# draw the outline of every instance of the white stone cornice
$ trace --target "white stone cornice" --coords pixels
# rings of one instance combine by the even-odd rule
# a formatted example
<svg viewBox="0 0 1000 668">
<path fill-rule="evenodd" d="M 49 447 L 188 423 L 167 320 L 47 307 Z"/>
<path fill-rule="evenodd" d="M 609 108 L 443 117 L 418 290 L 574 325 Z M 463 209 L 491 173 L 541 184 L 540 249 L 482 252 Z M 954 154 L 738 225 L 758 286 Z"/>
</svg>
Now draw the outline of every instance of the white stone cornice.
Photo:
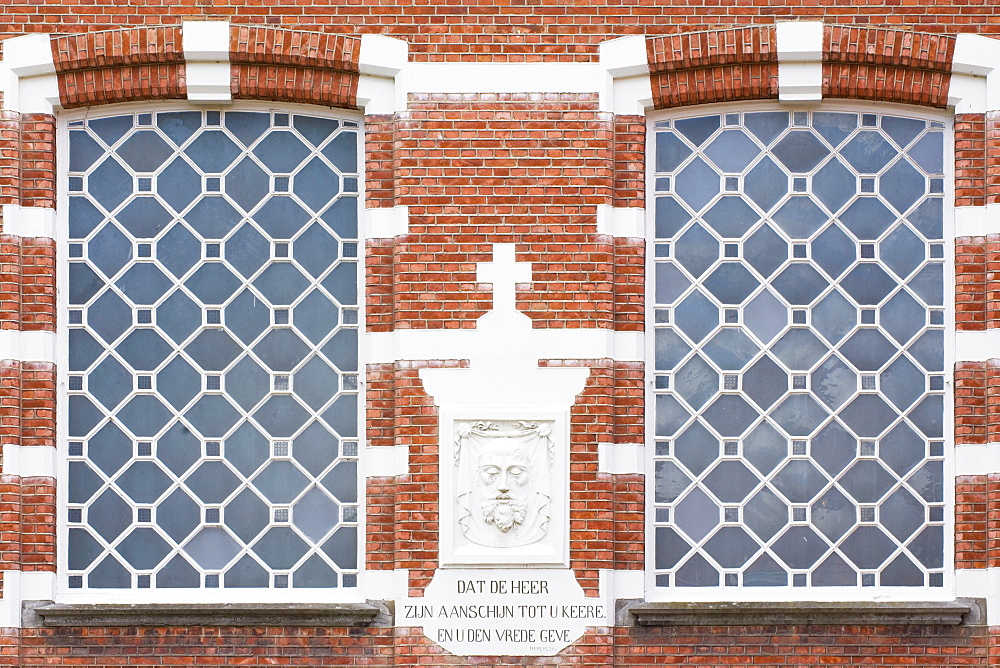
<svg viewBox="0 0 1000 668">
<path fill-rule="evenodd" d="M 604 72 L 605 80 L 604 85 L 601 89 L 600 109 L 622 115 L 642 115 L 653 106 L 652 93 L 645 36 L 637 35 L 608 40 L 599 45 L 599 65 Z"/>
<path fill-rule="evenodd" d="M 5 359 L 56 363 L 56 333 L 48 331 L 42 331 L 0 330 L 0 359 Z"/>
<path fill-rule="evenodd" d="M 226 21 L 184 21 L 182 25 L 182 42 L 185 59 L 185 72 L 188 101 L 200 103 L 228 103 L 232 101 L 231 86 L 231 74 L 229 54 L 230 44 L 230 23 Z"/>
<path fill-rule="evenodd" d="M 42 207 L 24 207 L 12 204 L 3 204 L 2 209 L 2 234 L 23 237 L 37 237 L 54 238 L 56 229 L 56 213 L 54 209 Z"/>
<path fill-rule="evenodd" d="M 613 207 L 609 205 L 597 205 L 597 234 L 626 238 L 637 238 L 641 239 L 645 237 L 645 209 L 638 207 Z"/>
<path fill-rule="evenodd" d="M 3 94 L 3 105 L 5 109 L 26 113 L 51 113 L 60 106 L 59 88 L 52 51 L 50 35 L 46 33 L 38 33 L 8 39 L 3 42 L 3 59 L 0 63 L 0 84 Z"/>
<path fill-rule="evenodd" d="M 363 218 L 365 222 L 365 237 L 369 239 L 390 239 L 408 232 L 409 213 L 407 205 L 400 205 L 392 207 L 364 209 Z"/>
<path fill-rule="evenodd" d="M 643 444 L 626 444 L 598 443 L 599 462 L 598 467 L 598 472 L 613 474 L 642 474 L 645 470 L 645 448 Z"/>
<path fill-rule="evenodd" d="M 957 331 L 955 337 L 955 359 L 965 361 L 985 361 L 1000 356 L 1000 329 L 989 329 L 978 331 Z"/>
<path fill-rule="evenodd" d="M 779 99 L 783 101 L 819 101 L 822 97 L 822 66 L 824 33 L 822 21 L 790 21 L 776 23 L 776 37 L 779 66 Z"/>
<path fill-rule="evenodd" d="M 57 478 L 56 451 L 54 447 L 42 445 L 24 446 L 7 443 L 2 445 L 3 459 L 3 473 L 7 475 L 14 475 L 24 478 L 34 477 Z"/>
<path fill-rule="evenodd" d="M 963 444 L 955 446 L 955 476 L 987 475 L 1000 473 L 1000 443 L 992 443 L 988 444 Z"/>
<path fill-rule="evenodd" d="M 382 35 L 367 34 L 362 36 L 359 57 L 360 78 L 357 95 L 357 105 L 367 114 L 390 114 L 406 109 L 406 96 L 398 84 L 400 75 L 408 66 L 408 45 L 405 41 Z"/>
<path fill-rule="evenodd" d="M 949 104 L 955 107 L 956 113 L 983 113 L 1000 110 L 1000 40 L 990 38 L 975 34 L 963 33 L 957 36 L 955 49 L 952 62 L 952 75 L 949 93 Z"/>
</svg>

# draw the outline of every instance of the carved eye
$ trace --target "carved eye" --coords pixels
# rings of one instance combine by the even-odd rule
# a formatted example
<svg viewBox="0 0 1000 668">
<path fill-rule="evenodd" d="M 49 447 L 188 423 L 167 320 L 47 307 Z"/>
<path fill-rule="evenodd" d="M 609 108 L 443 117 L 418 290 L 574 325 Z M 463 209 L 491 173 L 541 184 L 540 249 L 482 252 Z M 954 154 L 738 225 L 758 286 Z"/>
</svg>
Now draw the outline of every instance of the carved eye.
<svg viewBox="0 0 1000 668">
<path fill-rule="evenodd" d="M 491 465 L 481 467 L 480 472 L 481 476 L 485 479 L 491 479 L 497 476 L 500 472 L 499 467 Z"/>
</svg>

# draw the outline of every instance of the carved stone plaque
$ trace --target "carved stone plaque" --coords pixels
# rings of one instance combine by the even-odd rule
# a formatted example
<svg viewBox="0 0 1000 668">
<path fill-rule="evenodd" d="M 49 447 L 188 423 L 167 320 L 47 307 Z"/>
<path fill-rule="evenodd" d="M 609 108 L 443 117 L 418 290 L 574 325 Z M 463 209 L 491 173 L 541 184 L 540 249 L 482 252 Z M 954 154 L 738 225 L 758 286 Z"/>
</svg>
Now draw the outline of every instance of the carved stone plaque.
<svg viewBox="0 0 1000 668">
<path fill-rule="evenodd" d="M 441 452 L 442 565 L 495 564 L 565 564 L 566 480 L 564 420 L 527 415 L 522 417 L 452 418 L 443 425 L 452 436 L 452 452 Z"/>
</svg>

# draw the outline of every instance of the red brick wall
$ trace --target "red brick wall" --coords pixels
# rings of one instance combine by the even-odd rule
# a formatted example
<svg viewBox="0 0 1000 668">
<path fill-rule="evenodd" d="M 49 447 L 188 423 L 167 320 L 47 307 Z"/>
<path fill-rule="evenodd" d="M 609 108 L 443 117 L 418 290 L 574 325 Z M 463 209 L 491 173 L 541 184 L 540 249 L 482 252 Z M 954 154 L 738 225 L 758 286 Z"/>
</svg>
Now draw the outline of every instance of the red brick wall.
<svg viewBox="0 0 1000 668">
<path fill-rule="evenodd" d="M 0 115 L 0 204 L 15 204 L 26 206 L 53 208 L 55 204 L 55 118 L 46 114 L 22 114 L 4 110 Z"/>
</svg>

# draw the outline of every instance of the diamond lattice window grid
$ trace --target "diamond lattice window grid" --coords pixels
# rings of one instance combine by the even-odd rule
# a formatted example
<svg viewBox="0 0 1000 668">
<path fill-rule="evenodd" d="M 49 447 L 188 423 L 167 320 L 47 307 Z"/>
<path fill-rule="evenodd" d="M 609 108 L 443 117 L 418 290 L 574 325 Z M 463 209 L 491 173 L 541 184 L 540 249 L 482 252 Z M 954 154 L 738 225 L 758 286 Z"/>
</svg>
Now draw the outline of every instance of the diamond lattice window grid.
<svg viewBox="0 0 1000 668">
<path fill-rule="evenodd" d="M 944 379 L 943 178 L 946 131 L 941 123 L 887 113 L 765 110 L 674 118 L 654 124 L 654 246 L 670 244 L 670 255 L 653 255 L 654 372 L 671 377 L 670 387 L 655 391 L 655 504 L 669 505 L 671 514 L 654 514 L 653 560 L 656 586 L 687 587 L 776 587 L 943 586 L 944 526 L 932 523 L 944 500 L 943 441 Z M 722 444 L 740 443 L 737 459 Z"/>
<path fill-rule="evenodd" d="M 340 509 L 357 508 L 358 366 L 357 184 L 359 123 L 339 118 L 288 113 L 205 110 L 126 114 L 69 123 L 69 390 L 69 437 L 80 444 L 68 465 L 69 501 L 85 521 L 68 528 L 68 583 L 71 589 L 170 588 L 320 588 L 357 586 L 358 528 Z M 287 443 L 285 456 L 271 455 L 274 440 Z M 276 521 L 270 509 L 280 507 L 285 519 Z"/>
</svg>

